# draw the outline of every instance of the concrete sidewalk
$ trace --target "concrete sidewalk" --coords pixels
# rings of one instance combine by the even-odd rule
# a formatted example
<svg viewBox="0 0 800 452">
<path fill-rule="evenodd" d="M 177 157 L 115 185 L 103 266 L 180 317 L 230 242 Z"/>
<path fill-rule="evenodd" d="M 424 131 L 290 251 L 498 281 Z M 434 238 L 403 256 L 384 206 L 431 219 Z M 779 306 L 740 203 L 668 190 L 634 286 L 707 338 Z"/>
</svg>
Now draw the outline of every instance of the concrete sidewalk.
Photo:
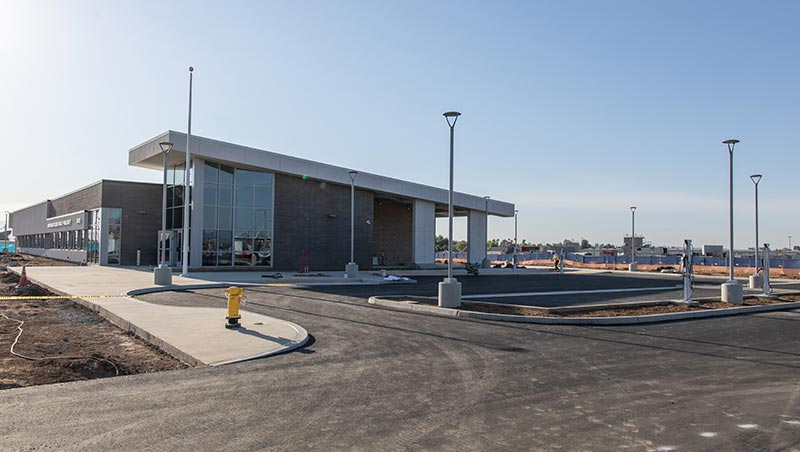
<svg viewBox="0 0 800 452">
<path fill-rule="evenodd" d="M 301 346 L 308 340 L 308 334 L 304 328 L 290 322 L 242 310 L 242 327 L 238 329 L 225 329 L 227 309 L 221 308 L 202 308 L 167 306 L 148 303 L 126 296 L 130 292 L 153 286 L 153 274 L 148 271 L 126 268 L 90 266 L 86 267 L 27 267 L 27 275 L 30 280 L 59 294 L 73 296 L 82 304 L 99 313 L 123 329 L 130 331 L 190 365 L 219 365 L 281 353 Z M 172 290 L 193 287 L 217 287 L 234 284 L 263 282 L 260 274 L 242 275 L 243 271 L 220 274 L 200 274 L 201 278 L 174 276 Z M 19 275 L 21 267 L 8 268 Z"/>
</svg>

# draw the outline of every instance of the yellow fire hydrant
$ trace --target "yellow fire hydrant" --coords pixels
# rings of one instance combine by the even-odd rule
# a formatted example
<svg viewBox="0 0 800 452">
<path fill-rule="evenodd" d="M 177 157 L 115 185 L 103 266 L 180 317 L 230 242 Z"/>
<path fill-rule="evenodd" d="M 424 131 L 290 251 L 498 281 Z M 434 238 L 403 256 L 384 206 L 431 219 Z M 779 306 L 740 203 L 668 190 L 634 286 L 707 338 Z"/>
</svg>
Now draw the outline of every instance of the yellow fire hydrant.
<svg viewBox="0 0 800 452">
<path fill-rule="evenodd" d="M 239 310 L 240 301 L 244 294 L 244 289 L 238 287 L 232 286 L 225 291 L 228 302 L 228 313 L 226 317 L 227 321 L 225 328 L 236 328 L 240 327 L 239 320 L 241 317 Z"/>
</svg>

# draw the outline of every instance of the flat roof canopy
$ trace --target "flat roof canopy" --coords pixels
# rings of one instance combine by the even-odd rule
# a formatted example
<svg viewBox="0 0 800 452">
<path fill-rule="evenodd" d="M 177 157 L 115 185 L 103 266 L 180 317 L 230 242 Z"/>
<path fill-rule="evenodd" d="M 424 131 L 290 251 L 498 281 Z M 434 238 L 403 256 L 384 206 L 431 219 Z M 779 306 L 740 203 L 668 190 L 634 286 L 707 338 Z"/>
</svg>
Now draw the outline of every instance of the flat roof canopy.
<svg viewBox="0 0 800 452">
<path fill-rule="evenodd" d="M 353 168 L 344 168 L 267 151 L 201 137 L 192 135 L 191 150 L 193 156 L 206 160 L 227 164 L 232 166 L 266 170 L 277 173 L 307 177 L 318 180 L 350 186 L 351 182 L 348 172 Z M 381 197 L 411 204 L 416 199 L 437 203 L 437 211 L 441 211 L 442 204 L 446 212 L 448 203 L 448 190 L 359 171 L 355 186 L 361 189 L 372 191 Z M 186 134 L 170 130 L 144 143 L 129 150 L 129 165 L 163 171 L 163 156 L 159 143 L 165 141 L 173 143 L 174 147 L 168 155 L 169 164 L 174 165 L 185 161 Z M 514 204 L 493 199 L 488 199 L 488 208 L 484 197 L 454 192 L 454 215 L 465 215 L 468 210 L 482 211 L 487 210 L 490 215 L 505 217 L 514 217 Z"/>
</svg>

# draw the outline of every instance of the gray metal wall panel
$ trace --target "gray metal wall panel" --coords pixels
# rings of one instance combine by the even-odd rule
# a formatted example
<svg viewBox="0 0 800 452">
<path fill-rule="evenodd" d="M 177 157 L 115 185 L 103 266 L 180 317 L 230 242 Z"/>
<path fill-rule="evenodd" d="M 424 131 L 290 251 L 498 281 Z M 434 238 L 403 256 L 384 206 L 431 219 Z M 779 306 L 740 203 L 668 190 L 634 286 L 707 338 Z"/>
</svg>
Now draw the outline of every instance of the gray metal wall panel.
<svg viewBox="0 0 800 452">
<path fill-rule="evenodd" d="M 121 265 L 135 265 L 137 249 L 141 249 L 142 256 L 141 261 L 142 265 L 157 265 L 157 234 L 161 224 L 162 196 L 162 184 L 154 184 L 118 181 L 104 180 L 102 184 L 102 207 L 122 209 L 122 226 Z"/>
<path fill-rule="evenodd" d="M 49 201 L 45 201 L 35 205 L 9 214 L 9 222 L 10 226 L 14 231 L 15 236 L 44 233 L 48 232 L 46 225 L 46 218 L 48 217 Z"/>
</svg>

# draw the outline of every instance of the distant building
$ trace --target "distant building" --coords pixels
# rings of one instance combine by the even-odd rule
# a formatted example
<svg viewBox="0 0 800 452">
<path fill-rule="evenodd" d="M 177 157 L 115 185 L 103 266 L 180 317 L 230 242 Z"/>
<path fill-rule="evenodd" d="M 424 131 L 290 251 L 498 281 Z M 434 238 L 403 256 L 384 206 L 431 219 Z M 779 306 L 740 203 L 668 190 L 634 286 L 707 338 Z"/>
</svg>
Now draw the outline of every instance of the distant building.
<svg viewBox="0 0 800 452">
<path fill-rule="evenodd" d="M 723 257 L 727 255 L 724 251 L 723 245 L 702 245 L 702 252 L 703 256 L 710 257 Z"/>
<path fill-rule="evenodd" d="M 631 244 L 632 240 L 631 236 L 625 236 L 623 240 L 623 252 L 626 256 L 631 254 Z M 637 252 L 643 248 L 644 244 L 644 236 L 633 236 L 633 243 L 635 247 Z"/>
</svg>

